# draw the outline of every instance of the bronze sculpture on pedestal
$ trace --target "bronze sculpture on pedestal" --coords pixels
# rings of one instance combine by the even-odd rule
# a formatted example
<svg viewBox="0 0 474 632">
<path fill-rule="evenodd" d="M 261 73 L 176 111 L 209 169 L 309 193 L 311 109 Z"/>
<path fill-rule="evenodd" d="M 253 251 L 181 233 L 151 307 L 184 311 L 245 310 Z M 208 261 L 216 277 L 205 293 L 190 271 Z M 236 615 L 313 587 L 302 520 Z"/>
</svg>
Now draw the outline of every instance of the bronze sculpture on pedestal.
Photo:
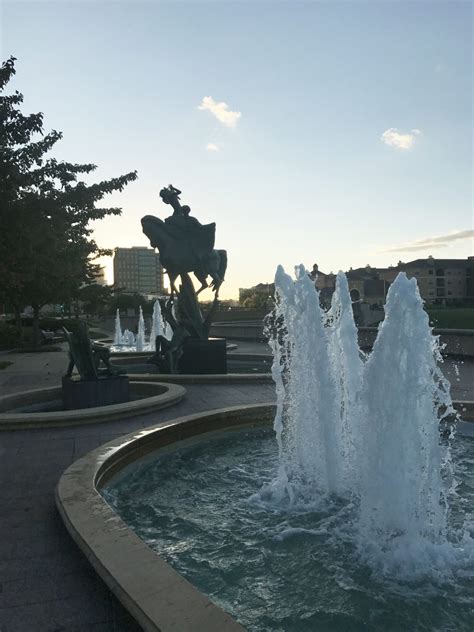
<svg viewBox="0 0 474 632">
<path fill-rule="evenodd" d="M 160 367 L 173 373 L 179 372 L 179 362 L 183 355 L 186 342 L 191 339 L 203 341 L 208 340 L 212 317 L 218 305 L 218 293 L 224 278 L 227 265 L 227 254 L 225 250 L 214 250 L 216 223 L 203 225 L 194 217 L 190 217 L 190 207 L 179 202 L 181 191 L 170 184 L 159 192 L 163 202 L 173 208 L 173 214 L 163 220 L 149 214 L 141 219 L 143 231 L 150 240 L 151 247 L 158 249 L 161 264 L 169 276 L 171 293 L 164 311 L 165 318 L 172 328 L 173 336 L 171 342 L 157 339 L 157 351 L 155 357 Z M 214 292 L 214 301 L 208 314 L 203 318 L 196 296 L 210 285 Z M 195 290 L 189 273 L 193 273 L 201 285 L 199 289 Z M 176 282 L 179 275 L 182 284 L 177 289 Z M 207 277 L 211 277 L 211 284 L 207 282 Z"/>
</svg>

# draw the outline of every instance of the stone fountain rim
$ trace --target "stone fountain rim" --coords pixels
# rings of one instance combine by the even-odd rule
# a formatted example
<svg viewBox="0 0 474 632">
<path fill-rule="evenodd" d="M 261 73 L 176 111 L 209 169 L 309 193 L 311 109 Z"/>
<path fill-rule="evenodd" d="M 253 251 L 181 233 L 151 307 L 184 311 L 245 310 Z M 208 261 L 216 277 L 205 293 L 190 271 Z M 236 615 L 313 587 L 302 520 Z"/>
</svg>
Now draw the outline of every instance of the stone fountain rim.
<svg viewBox="0 0 474 632">
<path fill-rule="evenodd" d="M 109 588 L 146 632 L 163 632 L 167 630 L 219 632 L 243 632 L 244 628 L 178 573 L 131 530 L 128 526 L 112 509 L 101 495 L 100 490 L 111 477 L 130 463 L 150 453 L 203 434 L 213 434 L 272 422 L 276 406 L 272 403 L 239 406 L 203 412 L 174 419 L 116 439 L 94 450 L 71 465 L 60 478 L 55 495 L 57 508 L 71 536 Z"/>
<path fill-rule="evenodd" d="M 129 381 L 131 391 L 143 391 L 150 390 L 156 393 L 128 402 L 98 407 L 71 410 L 44 412 L 23 412 L 19 413 L 9 412 L 7 406 L 13 407 L 19 405 L 41 403 L 61 398 L 61 386 L 56 386 L 18 392 L 0 397 L 0 430 L 8 430 L 82 425 L 110 421 L 126 417 L 130 417 L 150 412 L 174 405 L 183 399 L 187 390 L 181 385 L 170 383 L 144 381 L 133 379 Z"/>
</svg>

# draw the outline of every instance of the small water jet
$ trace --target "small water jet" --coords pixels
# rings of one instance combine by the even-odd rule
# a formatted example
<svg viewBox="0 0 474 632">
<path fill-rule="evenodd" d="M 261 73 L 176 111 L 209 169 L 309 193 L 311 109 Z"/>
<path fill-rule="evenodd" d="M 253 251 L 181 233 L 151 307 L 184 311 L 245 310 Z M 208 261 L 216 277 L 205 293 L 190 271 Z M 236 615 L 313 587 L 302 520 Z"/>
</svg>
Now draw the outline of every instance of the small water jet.
<svg viewBox="0 0 474 632">
<path fill-rule="evenodd" d="M 119 309 L 117 309 L 115 323 L 115 331 L 113 344 L 110 348 L 112 352 L 116 353 L 145 352 L 156 350 L 156 336 L 162 335 L 169 340 L 172 338 L 172 332 L 170 327 L 164 322 L 159 301 L 156 300 L 153 307 L 152 324 L 149 338 L 147 341 L 145 323 L 142 307 L 139 307 L 139 316 L 136 336 L 132 331 L 125 329 L 122 333 Z"/>
</svg>

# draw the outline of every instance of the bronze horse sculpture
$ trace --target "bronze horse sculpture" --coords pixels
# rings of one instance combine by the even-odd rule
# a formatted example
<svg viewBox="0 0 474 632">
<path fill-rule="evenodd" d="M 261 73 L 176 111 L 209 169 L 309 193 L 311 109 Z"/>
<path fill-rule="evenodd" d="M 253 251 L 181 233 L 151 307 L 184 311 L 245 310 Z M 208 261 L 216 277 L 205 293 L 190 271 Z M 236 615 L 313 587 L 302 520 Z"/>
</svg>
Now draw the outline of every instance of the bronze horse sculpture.
<svg viewBox="0 0 474 632">
<path fill-rule="evenodd" d="M 178 276 L 192 271 L 201 284 L 197 294 L 209 287 L 207 280 L 208 275 L 212 278 L 211 286 L 217 295 L 221 284 L 224 280 L 227 264 L 227 254 L 225 250 L 214 250 L 215 232 L 215 223 L 203 225 L 195 218 L 189 216 L 190 210 L 189 206 L 181 206 L 179 199 L 180 191 L 171 185 L 161 190 L 160 195 L 165 203 L 173 207 L 174 213 L 163 221 L 155 216 L 147 215 L 141 219 L 143 231 L 149 239 L 151 246 L 158 249 L 160 261 L 169 276 L 172 295 L 177 292 L 175 283 Z"/>
</svg>

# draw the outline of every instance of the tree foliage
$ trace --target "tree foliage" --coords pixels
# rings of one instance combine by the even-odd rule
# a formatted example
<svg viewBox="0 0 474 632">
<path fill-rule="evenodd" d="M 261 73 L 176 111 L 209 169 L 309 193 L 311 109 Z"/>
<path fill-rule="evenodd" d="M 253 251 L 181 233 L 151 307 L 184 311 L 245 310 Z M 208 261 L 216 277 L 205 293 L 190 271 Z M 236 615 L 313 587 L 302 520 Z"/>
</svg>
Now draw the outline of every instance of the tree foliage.
<svg viewBox="0 0 474 632">
<path fill-rule="evenodd" d="M 61 133 L 54 130 L 44 134 L 42 113 L 24 115 L 20 110 L 24 95 L 16 91 L 6 96 L 5 89 L 15 72 L 15 57 L 10 57 L 0 68 L 0 275 L 2 281 L 0 287 L 1 299 L 17 308 L 32 305 L 36 313 L 43 304 L 68 302 L 76 296 L 83 282 L 92 282 L 99 268 L 93 259 L 111 253 L 99 247 L 91 236 L 92 230 L 90 223 L 110 215 L 120 215 L 121 209 L 117 207 L 104 207 L 97 205 L 106 194 L 121 190 L 138 176 L 135 171 L 112 179 L 93 184 L 87 184 L 79 178 L 96 170 L 95 164 L 78 164 L 62 161 L 46 156 L 62 137 Z"/>
</svg>

